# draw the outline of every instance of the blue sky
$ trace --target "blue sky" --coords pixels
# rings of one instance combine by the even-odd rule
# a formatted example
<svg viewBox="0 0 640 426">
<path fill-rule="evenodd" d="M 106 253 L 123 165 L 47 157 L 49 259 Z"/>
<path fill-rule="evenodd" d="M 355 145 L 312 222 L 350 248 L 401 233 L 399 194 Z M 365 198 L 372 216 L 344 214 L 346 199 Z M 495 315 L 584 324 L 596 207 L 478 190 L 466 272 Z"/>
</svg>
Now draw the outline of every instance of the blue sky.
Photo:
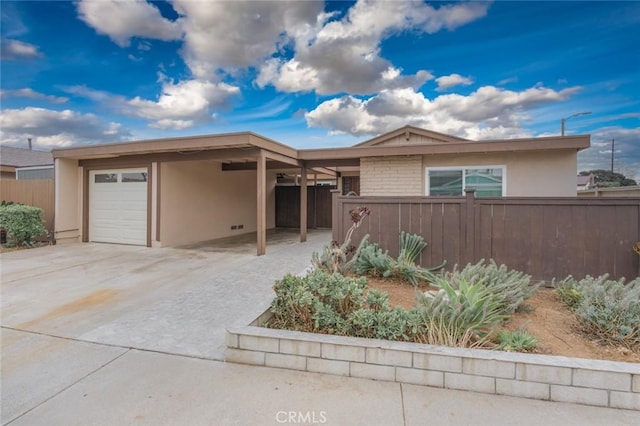
<svg viewBox="0 0 640 426">
<path fill-rule="evenodd" d="M 250 130 L 298 148 L 347 146 L 408 124 L 476 140 L 559 135 L 561 118 L 588 111 L 592 113 L 566 120 L 566 134 L 592 134 L 592 148 L 579 155 L 579 169 L 610 168 L 611 140 L 615 138 L 615 170 L 640 179 L 640 2 L 424 2 L 420 1 L 296 2 L 215 2 L 184 0 L 161 2 L 96 0 L 80 1 L 1 1 L 1 143 L 24 147 L 29 137 L 39 149 L 76 145 Z"/>
</svg>

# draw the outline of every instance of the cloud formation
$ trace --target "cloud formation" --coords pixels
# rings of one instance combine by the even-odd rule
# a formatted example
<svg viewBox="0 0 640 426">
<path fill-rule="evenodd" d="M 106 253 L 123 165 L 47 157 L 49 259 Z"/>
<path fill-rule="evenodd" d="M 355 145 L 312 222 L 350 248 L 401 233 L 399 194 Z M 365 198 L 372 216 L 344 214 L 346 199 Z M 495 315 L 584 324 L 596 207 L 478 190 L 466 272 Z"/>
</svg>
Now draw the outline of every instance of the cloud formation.
<svg viewBox="0 0 640 426">
<path fill-rule="evenodd" d="M 45 100 L 52 103 L 59 104 L 64 103 L 68 101 L 68 97 L 59 97 L 51 95 L 47 95 L 37 92 L 30 88 L 24 88 L 22 89 L 0 90 L 0 99 L 12 97 L 23 97 L 33 99 L 38 99 Z"/>
<path fill-rule="evenodd" d="M 163 17 L 157 7 L 143 0 L 82 0 L 77 3 L 79 18 L 100 33 L 108 36 L 117 44 L 122 47 L 129 46 L 133 37 L 140 37 L 167 41 L 172 40 L 180 40 L 182 33 L 178 22 L 171 21 Z"/>
<path fill-rule="evenodd" d="M 0 58 L 3 60 L 11 60 L 28 59 L 40 57 L 42 55 L 37 46 L 35 45 L 17 40 L 4 38 L 0 40 Z"/>
<path fill-rule="evenodd" d="M 115 142 L 128 139 L 131 135 L 127 130 L 123 129 L 120 124 L 113 122 L 106 122 L 92 114 L 83 114 L 70 110 L 57 111 L 48 109 L 28 107 L 23 109 L 4 109 L 0 116 L 0 140 L 1 144 L 14 145 L 24 144 L 27 138 L 32 138 L 35 147 L 45 149 L 56 148 L 79 144 L 91 144 L 103 142 Z"/>
<path fill-rule="evenodd" d="M 435 8 L 421 1 L 383 2 L 361 0 L 354 5 L 341 20 L 330 20 L 330 14 L 321 17 L 328 22 L 314 32 L 295 37 L 295 54 L 292 59 L 272 58 L 261 67 L 256 83 L 260 88 L 270 84 L 282 92 L 315 92 L 322 95 L 341 93 L 356 94 L 371 94 L 385 89 L 418 88 L 433 77 L 429 71 L 421 70 L 412 75 L 402 75 L 402 70 L 381 56 L 380 45 L 383 40 L 395 34 L 407 31 L 432 34 L 444 29 L 451 30 L 487 15 L 488 4 L 476 2 L 445 5 Z"/>
<path fill-rule="evenodd" d="M 591 147 L 578 153 L 579 170 L 588 170 L 601 169 L 610 170 L 611 164 L 611 158 L 612 140 L 615 140 L 614 167 L 614 171 L 624 174 L 629 177 L 634 179 L 640 183 L 640 139 L 640 128 L 625 128 L 614 126 L 600 128 L 591 135 Z"/>
<path fill-rule="evenodd" d="M 426 128 L 475 140 L 484 139 L 523 137 L 531 136 L 522 127 L 522 123 L 528 118 L 526 111 L 545 104 L 564 101 L 581 89 L 577 86 L 558 91 L 540 86 L 536 86 L 519 92 L 512 91 L 490 86 L 484 86 L 467 96 L 455 94 L 440 95 L 431 101 L 421 93 L 409 88 L 402 89 L 384 90 L 372 97 L 362 99 L 349 95 L 325 101 L 312 111 L 304 114 L 309 127 L 323 127 L 329 129 L 330 133 L 345 133 L 357 136 L 380 134 L 408 124 Z"/>
<path fill-rule="evenodd" d="M 464 77 L 459 74 L 455 73 L 450 75 L 437 78 L 435 80 L 438 86 L 436 89 L 438 91 L 444 91 L 449 89 L 452 87 L 460 85 L 471 85 L 474 81 L 469 77 Z"/>
</svg>

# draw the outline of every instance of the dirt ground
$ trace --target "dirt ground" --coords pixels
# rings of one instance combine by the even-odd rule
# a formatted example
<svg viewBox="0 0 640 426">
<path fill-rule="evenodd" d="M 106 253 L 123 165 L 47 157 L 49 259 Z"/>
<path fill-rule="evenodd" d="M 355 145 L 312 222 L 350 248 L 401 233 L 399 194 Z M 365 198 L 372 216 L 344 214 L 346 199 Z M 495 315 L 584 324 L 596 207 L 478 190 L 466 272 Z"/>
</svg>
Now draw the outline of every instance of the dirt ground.
<svg viewBox="0 0 640 426">
<path fill-rule="evenodd" d="M 511 330 L 521 327 L 525 328 L 538 339 L 539 344 L 534 353 L 557 355 L 572 357 L 631 362 L 640 362 L 640 352 L 634 352 L 622 347 L 602 346 L 588 339 L 576 330 L 577 321 L 573 314 L 566 309 L 552 289 L 548 288 L 540 288 L 525 304 L 532 308 L 527 312 L 517 312 L 504 327 Z M 369 287 L 388 292 L 390 305 L 411 308 L 415 303 L 415 292 L 413 286 L 405 281 L 397 279 L 386 279 L 368 278 Z M 424 284 L 418 288 L 423 292 L 429 289 L 428 285 Z"/>
</svg>

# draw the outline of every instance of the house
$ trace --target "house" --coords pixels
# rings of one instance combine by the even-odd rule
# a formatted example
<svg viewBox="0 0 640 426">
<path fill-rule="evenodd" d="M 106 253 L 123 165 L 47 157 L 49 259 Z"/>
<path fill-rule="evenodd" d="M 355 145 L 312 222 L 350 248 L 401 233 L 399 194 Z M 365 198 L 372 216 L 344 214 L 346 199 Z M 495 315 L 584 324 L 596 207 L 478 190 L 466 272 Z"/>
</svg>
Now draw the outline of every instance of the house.
<svg viewBox="0 0 640 426">
<path fill-rule="evenodd" d="M 54 164 L 51 152 L 47 152 L 21 148 L 0 145 L 0 175 L 2 179 L 16 179 L 20 180 L 41 179 L 53 179 L 54 171 Z"/>
<path fill-rule="evenodd" d="M 293 205 L 278 205 L 276 194 L 278 178 L 294 175 L 300 187 L 307 187 L 314 176 L 335 180 L 341 190 L 347 189 L 362 196 L 462 196 L 465 189 L 475 188 L 478 196 L 506 197 L 519 196 L 575 196 L 574 180 L 577 167 L 577 151 L 589 147 L 589 136 L 575 136 L 475 142 L 411 126 L 407 126 L 352 147 L 342 148 L 297 150 L 251 132 L 151 140 L 53 150 L 55 169 L 55 238 L 58 242 L 85 241 L 145 245 L 151 247 L 174 246 L 250 232 L 257 232 L 257 254 L 264 254 L 266 249 L 266 230 L 276 227 L 276 210 L 294 210 Z M 309 200 L 307 191 L 299 191 L 296 198 L 301 242 L 306 240 Z M 290 198 L 279 203 L 294 203 Z"/>
<path fill-rule="evenodd" d="M 577 191 L 580 191 L 589 190 L 595 187 L 595 178 L 593 174 L 588 174 L 590 175 L 578 175 L 577 178 Z"/>
</svg>

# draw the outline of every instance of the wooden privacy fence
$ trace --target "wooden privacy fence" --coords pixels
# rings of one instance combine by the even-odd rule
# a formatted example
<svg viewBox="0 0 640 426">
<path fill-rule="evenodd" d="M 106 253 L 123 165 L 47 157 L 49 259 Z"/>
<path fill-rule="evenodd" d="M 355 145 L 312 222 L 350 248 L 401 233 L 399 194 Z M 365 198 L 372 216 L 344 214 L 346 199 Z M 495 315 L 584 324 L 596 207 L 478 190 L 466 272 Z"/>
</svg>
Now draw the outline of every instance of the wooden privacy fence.
<svg viewBox="0 0 640 426">
<path fill-rule="evenodd" d="M 351 223 L 349 210 L 366 205 L 372 213 L 353 234 L 352 242 L 357 245 L 365 234 L 393 256 L 398 255 L 400 230 L 422 235 L 429 244 L 420 256 L 419 263 L 423 266 L 437 265 L 446 260 L 449 269 L 455 264 L 462 265 L 482 259 L 492 259 L 511 268 L 525 272 L 537 280 L 562 279 L 569 275 L 579 278 L 589 275 L 598 276 L 607 273 L 614 279 L 624 277 L 630 280 L 640 275 L 640 256 L 633 251 L 633 245 L 640 240 L 640 198 L 494 198 L 476 199 L 471 191 L 464 197 L 346 197 L 334 195 L 333 240 L 342 241 Z"/>
<path fill-rule="evenodd" d="M 22 180 L 0 179 L 0 199 L 4 201 L 24 204 L 34 206 L 43 209 L 43 216 L 46 228 L 51 234 L 53 231 L 54 205 L 54 182 L 52 179 L 44 180 Z"/>
</svg>

